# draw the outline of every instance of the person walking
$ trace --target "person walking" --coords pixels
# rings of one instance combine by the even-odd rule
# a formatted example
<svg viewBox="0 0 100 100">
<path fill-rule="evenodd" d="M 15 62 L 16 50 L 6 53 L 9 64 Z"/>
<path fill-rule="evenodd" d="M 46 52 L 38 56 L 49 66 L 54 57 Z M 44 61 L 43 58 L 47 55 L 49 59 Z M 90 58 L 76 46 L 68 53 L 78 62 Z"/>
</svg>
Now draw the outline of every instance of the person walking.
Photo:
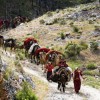
<svg viewBox="0 0 100 100">
<path fill-rule="evenodd" d="M 75 92 L 78 93 L 79 93 L 79 91 L 81 87 L 81 76 L 83 79 L 82 75 L 82 71 L 78 68 L 77 67 L 74 71 L 73 76 L 74 88 Z"/>
<path fill-rule="evenodd" d="M 47 80 L 49 81 L 52 74 L 52 71 L 54 67 L 51 62 L 48 62 L 48 65 L 47 63 L 45 69 L 46 67 L 45 71 L 47 72 Z"/>
</svg>

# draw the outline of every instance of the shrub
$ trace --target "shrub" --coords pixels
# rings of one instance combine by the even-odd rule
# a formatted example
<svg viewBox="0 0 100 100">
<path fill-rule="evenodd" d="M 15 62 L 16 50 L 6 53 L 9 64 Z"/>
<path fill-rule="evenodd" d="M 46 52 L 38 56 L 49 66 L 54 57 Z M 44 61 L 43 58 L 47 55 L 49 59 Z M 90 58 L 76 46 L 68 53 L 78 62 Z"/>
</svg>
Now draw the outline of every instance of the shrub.
<svg viewBox="0 0 100 100">
<path fill-rule="evenodd" d="M 93 70 L 97 68 L 96 67 L 94 63 L 91 63 L 87 65 L 87 69 Z"/>
<path fill-rule="evenodd" d="M 61 19 L 59 23 L 61 24 L 59 25 L 65 25 L 66 23 L 67 22 L 63 19 Z"/>
<path fill-rule="evenodd" d="M 54 21 L 54 23 L 59 23 L 61 25 L 65 25 L 66 23 L 65 19 L 63 18 L 55 18 Z"/>
<path fill-rule="evenodd" d="M 71 21 L 70 26 L 73 26 L 74 23 L 72 22 Z"/>
<path fill-rule="evenodd" d="M 82 41 L 81 40 L 80 45 L 81 49 L 84 50 L 88 48 L 88 44 L 86 42 Z"/>
<path fill-rule="evenodd" d="M 89 24 L 93 24 L 94 22 L 91 20 L 89 20 Z"/>
<path fill-rule="evenodd" d="M 75 26 L 73 26 L 73 31 L 75 32 L 79 32 L 79 29 Z"/>
<path fill-rule="evenodd" d="M 53 16 L 52 12 L 48 11 L 47 14 L 48 18 L 49 17 Z"/>
<path fill-rule="evenodd" d="M 40 22 L 40 24 L 44 24 L 46 22 L 42 19 L 38 22 Z"/>
<path fill-rule="evenodd" d="M 72 57 L 76 58 L 80 53 L 81 49 L 79 45 L 72 43 L 70 43 L 66 46 L 65 51 L 65 55 L 66 55 L 71 58 L 74 58 Z"/>
<path fill-rule="evenodd" d="M 61 38 L 62 40 L 66 38 L 65 37 L 64 33 L 59 34 L 61 35 Z"/>
<path fill-rule="evenodd" d="M 95 25 L 95 29 L 96 31 L 100 31 L 100 25 Z"/>
<path fill-rule="evenodd" d="M 54 21 L 54 23 L 58 23 L 59 19 L 60 18 L 55 18 Z"/>
<path fill-rule="evenodd" d="M 90 41 L 90 49 L 94 51 L 97 50 L 98 50 L 98 46 L 99 46 L 97 42 L 96 41 L 92 41 L 91 43 Z"/>
<path fill-rule="evenodd" d="M 56 9 L 56 13 L 59 13 L 60 10 L 58 9 Z"/>
<path fill-rule="evenodd" d="M 18 53 L 17 51 L 17 55 L 20 60 L 23 60 L 25 58 L 25 54 L 23 52 L 19 51 Z"/>
<path fill-rule="evenodd" d="M 11 69 L 7 68 L 5 72 L 4 73 L 4 79 L 8 80 L 8 79 L 10 76 L 12 72 Z"/>
<path fill-rule="evenodd" d="M 25 82 L 24 81 L 22 90 L 18 91 L 16 95 L 16 99 L 19 100 L 38 100 L 31 88 L 28 84 L 28 83 Z"/>
<path fill-rule="evenodd" d="M 93 71 L 87 70 L 82 73 L 85 75 L 89 75 L 92 76 L 97 75 L 99 74 L 95 71 Z"/>
</svg>

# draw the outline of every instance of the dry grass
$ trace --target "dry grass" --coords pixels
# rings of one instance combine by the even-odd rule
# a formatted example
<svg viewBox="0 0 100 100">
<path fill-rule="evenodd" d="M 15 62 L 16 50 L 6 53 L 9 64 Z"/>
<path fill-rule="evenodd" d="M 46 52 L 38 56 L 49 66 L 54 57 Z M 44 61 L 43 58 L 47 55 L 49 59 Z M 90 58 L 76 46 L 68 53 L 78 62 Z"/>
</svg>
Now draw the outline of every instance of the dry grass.
<svg viewBox="0 0 100 100">
<path fill-rule="evenodd" d="M 85 58 L 85 62 L 86 64 L 90 62 L 97 64 L 95 65 L 100 65 L 100 60 L 99 62 L 100 58 L 100 55 L 98 54 L 93 53 L 88 49 L 89 50 L 85 50 L 82 52 L 81 53 Z"/>
<path fill-rule="evenodd" d="M 48 89 L 48 85 L 38 78 L 39 77 L 33 76 L 32 78 L 35 83 L 36 87 L 35 90 L 34 90 L 38 98 L 38 100 L 44 100 L 44 98 L 47 94 L 49 87 Z"/>
</svg>

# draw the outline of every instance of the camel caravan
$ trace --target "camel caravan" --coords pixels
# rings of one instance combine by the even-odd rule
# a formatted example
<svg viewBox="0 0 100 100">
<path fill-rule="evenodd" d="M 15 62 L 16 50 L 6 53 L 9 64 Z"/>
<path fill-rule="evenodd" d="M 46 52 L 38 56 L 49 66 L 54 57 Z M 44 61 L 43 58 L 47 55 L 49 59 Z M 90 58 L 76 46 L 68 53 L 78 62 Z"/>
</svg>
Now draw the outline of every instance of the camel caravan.
<svg viewBox="0 0 100 100">
<path fill-rule="evenodd" d="M 8 18 L 4 19 L 6 18 L 0 18 L 0 31 L 8 30 L 10 28 L 15 28 L 22 23 L 29 22 L 30 20 L 30 19 L 24 16 L 15 16 L 17 17 L 6 19 Z"/>
<path fill-rule="evenodd" d="M 44 69 L 44 73 L 47 73 L 47 80 L 50 82 L 54 82 L 58 83 L 58 90 L 65 92 L 65 87 L 71 79 L 72 75 L 72 69 L 67 65 L 62 53 L 58 51 L 49 49 L 44 47 L 42 47 L 38 44 L 37 40 L 32 37 L 28 38 L 26 38 L 23 42 L 23 44 L 19 47 L 16 42 L 18 40 L 10 38 L 8 39 L 4 39 L 4 37 L 2 36 L 0 36 L 0 46 L 4 48 L 5 52 L 6 50 L 7 46 L 8 47 L 12 50 L 11 51 L 14 49 L 15 51 L 17 48 L 20 49 L 24 49 L 25 51 L 25 56 L 30 59 L 31 59 L 31 62 L 33 62 L 38 65 L 41 64 L 42 66 L 43 71 Z"/>
</svg>

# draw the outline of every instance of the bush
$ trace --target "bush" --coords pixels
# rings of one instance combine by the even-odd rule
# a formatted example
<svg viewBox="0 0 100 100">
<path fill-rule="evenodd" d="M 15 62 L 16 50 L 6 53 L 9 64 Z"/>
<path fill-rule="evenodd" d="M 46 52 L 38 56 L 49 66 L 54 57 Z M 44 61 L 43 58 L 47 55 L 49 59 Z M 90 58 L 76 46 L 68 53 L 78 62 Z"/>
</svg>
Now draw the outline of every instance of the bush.
<svg viewBox="0 0 100 100">
<path fill-rule="evenodd" d="M 72 21 L 69 25 L 72 27 L 74 23 Z"/>
<path fill-rule="evenodd" d="M 48 11 L 47 14 L 48 18 L 49 17 L 53 16 L 52 12 Z"/>
<path fill-rule="evenodd" d="M 24 82 L 23 85 L 23 86 L 22 90 L 18 91 L 16 95 L 16 100 L 39 100 L 37 98 L 33 92 L 31 88 L 28 84 L 29 83 Z"/>
<path fill-rule="evenodd" d="M 97 50 L 98 50 L 99 45 L 98 44 L 96 41 L 92 41 L 94 42 L 90 42 L 90 49 L 94 51 Z"/>
<path fill-rule="evenodd" d="M 87 70 L 82 73 L 85 75 L 90 75 L 91 76 L 98 75 L 98 73 L 94 71 Z"/>
<path fill-rule="evenodd" d="M 11 69 L 7 68 L 5 72 L 4 73 L 4 79 L 8 80 L 12 73 Z"/>
<path fill-rule="evenodd" d="M 59 25 L 65 25 L 66 23 L 67 22 L 63 19 L 61 19 L 59 23 L 61 24 Z"/>
<path fill-rule="evenodd" d="M 81 49 L 84 50 L 88 48 L 88 44 L 83 41 L 81 41 L 80 44 Z"/>
<path fill-rule="evenodd" d="M 59 34 L 61 35 L 61 38 L 62 40 L 66 38 L 65 37 L 64 33 Z"/>
<path fill-rule="evenodd" d="M 17 55 L 20 60 L 23 60 L 25 58 L 25 54 L 23 52 L 19 51 L 18 53 L 17 51 Z"/>
<path fill-rule="evenodd" d="M 79 29 L 75 26 L 73 26 L 73 31 L 77 33 L 78 31 L 79 33 Z"/>
<path fill-rule="evenodd" d="M 42 18 L 40 21 L 40 24 L 44 24 L 45 22 Z"/>
<path fill-rule="evenodd" d="M 93 24 L 94 22 L 91 20 L 89 20 L 89 24 Z"/>
<path fill-rule="evenodd" d="M 96 67 L 95 64 L 91 63 L 87 65 L 87 69 L 93 70 L 97 68 Z"/>
<path fill-rule="evenodd" d="M 58 9 L 56 9 L 56 13 L 59 13 L 61 11 Z"/>
<path fill-rule="evenodd" d="M 66 23 L 65 19 L 63 18 L 55 18 L 54 21 L 54 23 L 59 23 L 61 25 L 65 25 Z"/>
<path fill-rule="evenodd" d="M 66 46 L 65 51 L 65 55 L 66 55 L 71 58 L 74 58 L 72 57 L 76 58 L 80 53 L 81 49 L 79 45 L 72 43 L 70 43 Z"/>
</svg>

